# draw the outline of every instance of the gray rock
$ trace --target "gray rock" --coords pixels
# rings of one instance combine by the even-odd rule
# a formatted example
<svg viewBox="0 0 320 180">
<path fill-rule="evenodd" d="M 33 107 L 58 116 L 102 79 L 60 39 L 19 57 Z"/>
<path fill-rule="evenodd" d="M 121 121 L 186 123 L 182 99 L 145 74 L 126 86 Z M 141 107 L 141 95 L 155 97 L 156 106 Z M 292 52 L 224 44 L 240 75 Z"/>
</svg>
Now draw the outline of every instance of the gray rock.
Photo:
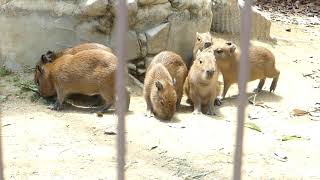
<svg viewBox="0 0 320 180">
<path fill-rule="evenodd" d="M 158 53 L 163 50 L 166 49 L 168 42 L 169 27 L 169 23 L 163 23 L 165 24 L 161 24 L 153 28 L 146 31 L 147 43 L 148 53 L 150 54 L 154 54 Z"/>
</svg>

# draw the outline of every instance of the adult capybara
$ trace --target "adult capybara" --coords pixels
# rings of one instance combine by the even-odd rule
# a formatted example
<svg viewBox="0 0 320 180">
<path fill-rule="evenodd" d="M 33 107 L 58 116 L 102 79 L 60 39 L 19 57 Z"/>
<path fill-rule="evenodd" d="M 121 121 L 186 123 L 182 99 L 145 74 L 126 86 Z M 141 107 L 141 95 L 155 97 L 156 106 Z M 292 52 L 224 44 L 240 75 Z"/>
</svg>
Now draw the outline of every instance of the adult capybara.
<svg viewBox="0 0 320 180">
<path fill-rule="evenodd" d="M 92 50 L 85 50 L 73 55 L 67 54 L 62 56 L 51 63 L 48 63 L 36 66 L 36 70 L 39 75 L 36 82 L 41 95 L 45 97 L 57 94 L 57 100 L 52 109 L 59 110 L 61 109 L 65 98 L 69 95 L 73 94 L 94 95 L 100 95 L 105 101 L 105 106 L 100 110 L 104 111 L 108 110 L 114 103 L 115 99 L 115 76 L 117 65 L 117 57 L 111 53 L 100 49 L 94 49 Z M 130 99 L 129 94 L 127 92 L 128 99 Z"/>
<path fill-rule="evenodd" d="M 175 81 L 175 88 L 177 96 L 177 104 L 176 102 L 177 107 L 179 107 L 183 94 L 183 88 L 184 82 L 188 73 L 187 67 L 185 63 L 182 59 L 181 56 L 171 51 L 163 51 L 156 55 L 153 59 L 148 68 L 149 69 L 156 64 L 159 63 L 163 64 L 166 69 L 167 69 L 171 76 Z"/>
<path fill-rule="evenodd" d="M 170 120 L 173 116 L 176 111 L 177 96 L 175 91 L 174 82 L 170 74 L 166 68 L 161 63 L 157 63 L 150 67 L 147 71 L 144 82 L 144 87 L 143 92 L 144 96 L 147 106 L 147 116 L 150 117 L 152 116 L 152 113 L 157 117 L 164 120 Z"/>
<path fill-rule="evenodd" d="M 272 52 L 266 48 L 258 46 L 249 46 L 249 59 L 250 68 L 249 73 L 248 82 L 255 80 L 260 79 L 260 81 L 255 91 L 257 92 L 261 91 L 265 82 L 266 78 L 274 78 L 270 87 L 270 92 L 274 91 L 276 87 L 280 72 L 276 67 L 275 58 Z M 216 47 L 214 51 L 214 55 L 216 59 L 218 67 L 222 73 L 224 81 L 224 86 L 223 91 L 222 98 L 224 98 L 228 90 L 231 85 L 238 82 L 238 73 L 239 69 L 240 57 L 241 52 L 236 50 L 236 45 L 231 42 L 226 42 Z"/>
<path fill-rule="evenodd" d="M 194 109 L 193 113 L 196 114 L 202 113 L 206 113 L 210 115 L 215 115 L 213 108 L 215 99 L 219 93 L 218 76 L 218 71 L 215 58 L 212 54 L 214 50 L 208 48 L 198 53 L 196 59 L 194 60 L 187 77 L 184 86 L 184 90 L 188 98 L 191 99 Z"/>
</svg>

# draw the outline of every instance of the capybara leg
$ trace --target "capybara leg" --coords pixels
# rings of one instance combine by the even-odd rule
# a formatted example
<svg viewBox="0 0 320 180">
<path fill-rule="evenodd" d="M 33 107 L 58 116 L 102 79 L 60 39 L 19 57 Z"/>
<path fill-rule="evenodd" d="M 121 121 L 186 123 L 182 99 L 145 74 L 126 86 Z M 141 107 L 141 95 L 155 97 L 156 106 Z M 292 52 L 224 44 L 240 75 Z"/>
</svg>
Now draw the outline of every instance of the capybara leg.
<svg viewBox="0 0 320 180">
<path fill-rule="evenodd" d="M 62 109 L 62 107 L 64 100 L 65 96 L 62 90 L 62 89 L 58 90 L 57 91 L 57 99 L 53 106 L 48 107 L 52 110 L 54 110 L 58 111 Z"/>
<path fill-rule="evenodd" d="M 153 110 L 152 111 L 152 106 L 151 101 L 146 99 L 147 108 L 146 111 L 145 116 L 149 117 L 150 118 L 154 116 L 152 112 Z"/>
<path fill-rule="evenodd" d="M 104 113 L 108 111 L 108 110 L 112 105 L 112 103 L 106 103 L 103 107 L 98 110 L 98 112 Z"/>
<path fill-rule="evenodd" d="M 230 86 L 230 84 L 225 82 L 224 81 L 224 86 L 223 90 L 222 99 L 224 99 Z"/>
<path fill-rule="evenodd" d="M 278 70 L 278 73 L 273 79 L 272 83 L 270 87 L 270 92 L 274 92 L 276 88 L 280 73 Z"/>
<path fill-rule="evenodd" d="M 147 107 L 146 114 L 145 115 L 150 118 L 154 116 L 152 112 L 152 108 L 150 104 L 150 107 L 148 104 Z"/>
<path fill-rule="evenodd" d="M 105 92 L 101 92 L 101 95 L 105 101 L 105 105 L 98 111 L 102 112 L 106 112 L 114 103 L 114 100 L 113 95 L 110 94 L 110 92 L 104 91 Z"/>
<path fill-rule="evenodd" d="M 259 83 L 257 87 L 254 91 L 256 93 L 262 92 L 261 91 L 264 85 L 266 78 L 262 78 L 264 79 L 260 79 Z"/>
<path fill-rule="evenodd" d="M 178 95 L 176 105 L 176 109 L 179 109 L 180 107 L 180 105 L 182 97 L 182 91 L 180 94 L 176 94 Z"/>
<path fill-rule="evenodd" d="M 208 115 L 212 116 L 216 115 L 214 111 L 214 104 L 212 100 L 210 100 L 208 106 L 207 116 Z"/>
<path fill-rule="evenodd" d="M 196 102 L 194 102 L 194 109 L 193 114 L 198 115 L 196 114 L 201 114 L 202 113 L 201 110 L 201 101 L 200 100 L 196 100 Z"/>
</svg>

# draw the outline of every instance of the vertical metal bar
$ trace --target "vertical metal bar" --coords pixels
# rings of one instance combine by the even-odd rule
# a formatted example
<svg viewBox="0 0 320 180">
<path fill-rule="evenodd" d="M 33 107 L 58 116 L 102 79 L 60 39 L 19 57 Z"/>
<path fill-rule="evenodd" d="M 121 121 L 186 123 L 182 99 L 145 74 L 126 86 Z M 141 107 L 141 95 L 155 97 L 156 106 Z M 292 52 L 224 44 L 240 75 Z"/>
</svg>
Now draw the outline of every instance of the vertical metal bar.
<svg viewBox="0 0 320 180">
<path fill-rule="evenodd" d="M 126 86 L 125 79 L 126 55 L 127 49 L 126 45 L 128 25 L 128 12 L 126 2 L 126 0 L 117 0 L 116 3 L 116 15 L 117 13 L 116 20 L 116 39 L 118 63 L 117 67 L 116 82 L 116 89 L 118 100 L 116 103 L 117 114 L 118 118 L 118 124 L 117 147 L 117 180 L 124 180 L 125 178 L 124 172 L 125 160 L 126 151 L 125 142 L 125 113 L 126 99 L 125 84 Z"/>
<path fill-rule="evenodd" d="M 242 155 L 243 149 L 244 124 L 245 114 L 245 109 L 247 104 L 247 100 L 246 89 L 249 69 L 248 54 L 248 50 L 250 41 L 251 23 L 251 0 L 245 0 L 243 10 L 242 8 L 241 17 L 240 42 L 241 53 L 239 71 L 239 77 L 238 81 L 239 87 L 238 110 L 237 115 L 238 123 L 237 121 L 236 144 L 234 156 L 234 160 L 233 179 L 236 180 L 241 180 Z"/>
<path fill-rule="evenodd" d="M 2 143 L 2 136 L 3 138 L 2 131 L 2 121 L 1 108 L 1 104 L 0 106 L 0 180 L 3 180 L 4 179 L 4 175 L 3 170 L 4 172 L 3 165 L 3 158 Z"/>
</svg>

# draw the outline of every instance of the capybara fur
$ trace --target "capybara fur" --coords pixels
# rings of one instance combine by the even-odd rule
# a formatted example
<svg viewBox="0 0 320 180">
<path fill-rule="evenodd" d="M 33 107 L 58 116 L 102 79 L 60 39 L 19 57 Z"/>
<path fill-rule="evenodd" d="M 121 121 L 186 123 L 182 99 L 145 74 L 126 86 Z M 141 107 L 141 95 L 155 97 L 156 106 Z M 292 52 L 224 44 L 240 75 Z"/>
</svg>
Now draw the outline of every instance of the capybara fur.
<svg viewBox="0 0 320 180">
<path fill-rule="evenodd" d="M 211 46 L 213 42 L 212 37 L 210 33 L 210 32 L 201 33 L 197 32 L 196 33 L 196 38 L 193 50 L 193 60 L 196 59 L 196 55 L 198 52 L 198 50 L 201 51 Z"/>
<path fill-rule="evenodd" d="M 106 111 L 114 104 L 115 98 L 115 76 L 117 65 L 117 57 L 111 53 L 100 49 L 94 49 L 92 50 L 84 50 L 74 55 L 68 54 L 62 56 L 55 61 L 41 65 L 36 65 L 36 71 L 38 71 L 39 76 L 36 82 L 41 96 L 47 97 L 57 94 L 57 100 L 52 109 L 56 110 L 60 110 L 66 97 L 72 94 L 95 95 L 100 95 L 105 101 L 105 105 L 102 109 L 102 111 Z M 128 92 L 127 94 L 128 99 L 130 99 Z M 130 106 L 127 103 L 127 108 Z"/>
<path fill-rule="evenodd" d="M 175 88 L 177 96 L 177 108 L 179 107 L 183 94 L 183 88 L 184 82 L 188 73 L 187 67 L 181 56 L 171 51 L 163 51 L 156 55 L 153 59 L 148 68 L 148 69 L 152 68 L 152 66 L 158 63 L 159 63 L 163 64 L 170 74 L 172 78 L 175 82 Z"/>
<path fill-rule="evenodd" d="M 145 78 L 144 82 L 144 86 L 143 93 L 147 106 L 147 116 L 150 117 L 152 116 L 152 112 L 157 118 L 164 120 L 170 120 L 173 116 L 176 111 L 176 107 L 177 97 L 174 85 L 174 82 L 167 69 L 161 63 L 158 63 L 151 66 L 153 67 L 148 68 Z"/>
<path fill-rule="evenodd" d="M 275 90 L 280 73 L 280 72 L 276 67 L 275 58 L 272 52 L 266 48 L 258 46 L 250 46 L 249 49 L 249 60 L 248 58 L 250 68 L 249 73 L 248 82 L 260 79 L 260 81 L 255 91 L 257 92 L 261 91 L 265 82 L 266 78 L 273 78 L 273 80 L 269 90 L 272 92 Z M 224 82 L 224 86 L 222 96 L 224 99 L 228 90 L 231 85 L 238 82 L 238 74 L 239 70 L 240 56 L 241 52 L 236 50 L 236 45 L 231 42 L 226 42 L 216 47 L 214 51 L 214 55 L 216 59 L 218 67 L 223 75 Z"/>
<path fill-rule="evenodd" d="M 111 53 L 113 53 L 112 49 L 104 45 L 97 43 L 82 43 L 70 48 L 63 49 L 55 52 L 50 50 L 45 54 L 42 55 L 40 60 L 39 63 L 48 63 L 52 62 L 62 56 L 67 54 L 74 55 L 79 52 L 86 50 L 97 49 L 99 49 L 107 51 Z"/>
<path fill-rule="evenodd" d="M 196 114 L 205 113 L 209 115 L 214 115 L 215 113 L 213 108 L 215 99 L 219 92 L 218 75 L 218 71 L 215 58 L 212 54 L 214 50 L 209 48 L 202 51 L 198 54 L 191 67 L 185 82 L 184 87 L 185 94 L 187 95 L 188 99 L 191 99 L 194 109 L 193 113 Z"/>
</svg>

